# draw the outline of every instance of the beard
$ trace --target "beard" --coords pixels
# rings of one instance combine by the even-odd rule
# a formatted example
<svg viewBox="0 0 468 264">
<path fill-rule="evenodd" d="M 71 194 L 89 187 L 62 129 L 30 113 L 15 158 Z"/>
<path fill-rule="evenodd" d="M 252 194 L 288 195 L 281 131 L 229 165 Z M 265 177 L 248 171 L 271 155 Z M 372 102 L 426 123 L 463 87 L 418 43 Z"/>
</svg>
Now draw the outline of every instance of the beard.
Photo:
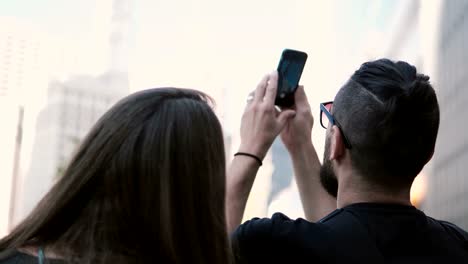
<svg viewBox="0 0 468 264">
<path fill-rule="evenodd" d="M 335 198 L 337 198 L 338 188 L 338 181 L 333 169 L 332 163 L 329 158 L 330 150 L 329 151 L 330 144 L 329 139 L 327 136 L 325 143 L 325 147 L 323 163 L 320 169 L 320 180 L 321 184 L 323 187 L 329 194 Z"/>
</svg>

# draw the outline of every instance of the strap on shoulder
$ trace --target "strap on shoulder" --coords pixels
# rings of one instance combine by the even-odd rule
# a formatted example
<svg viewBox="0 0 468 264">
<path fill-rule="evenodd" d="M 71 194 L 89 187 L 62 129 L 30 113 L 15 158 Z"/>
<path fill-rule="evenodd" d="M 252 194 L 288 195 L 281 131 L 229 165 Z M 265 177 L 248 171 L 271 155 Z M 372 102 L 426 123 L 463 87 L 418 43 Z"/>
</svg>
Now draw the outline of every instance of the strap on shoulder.
<svg viewBox="0 0 468 264">
<path fill-rule="evenodd" d="M 39 248 L 38 251 L 38 260 L 39 264 L 44 264 L 45 256 L 44 257 L 44 252 L 42 248 Z"/>
</svg>

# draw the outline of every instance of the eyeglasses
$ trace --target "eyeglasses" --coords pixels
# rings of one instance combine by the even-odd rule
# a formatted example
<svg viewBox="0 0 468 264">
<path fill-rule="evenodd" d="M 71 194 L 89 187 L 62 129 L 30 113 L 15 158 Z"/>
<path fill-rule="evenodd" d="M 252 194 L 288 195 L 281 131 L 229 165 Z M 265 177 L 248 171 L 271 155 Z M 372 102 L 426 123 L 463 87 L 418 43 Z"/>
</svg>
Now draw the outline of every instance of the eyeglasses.
<svg viewBox="0 0 468 264">
<path fill-rule="evenodd" d="M 346 137 L 343 132 L 341 126 L 331 113 L 332 108 L 333 104 L 333 100 L 329 102 L 321 103 L 320 106 L 320 123 L 323 128 L 327 129 L 330 123 L 333 127 L 333 125 L 336 125 L 339 129 L 343 137 L 343 141 L 346 148 L 351 149 L 351 145 Z"/>
</svg>

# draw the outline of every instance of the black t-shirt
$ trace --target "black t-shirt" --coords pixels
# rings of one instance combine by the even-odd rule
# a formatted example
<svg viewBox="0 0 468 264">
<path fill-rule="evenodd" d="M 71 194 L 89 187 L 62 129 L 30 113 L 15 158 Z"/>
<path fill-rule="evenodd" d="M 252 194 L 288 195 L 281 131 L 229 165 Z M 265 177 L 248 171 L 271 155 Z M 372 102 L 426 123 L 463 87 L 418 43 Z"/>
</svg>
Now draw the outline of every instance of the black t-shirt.
<svg viewBox="0 0 468 264">
<path fill-rule="evenodd" d="M 468 233 L 448 222 L 438 221 L 426 216 L 423 212 L 411 206 L 387 204 L 358 203 L 336 210 L 317 223 L 312 223 L 302 219 L 292 220 L 280 213 L 276 213 L 270 218 L 259 219 L 255 218 L 239 226 L 232 235 L 232 241 L 234 254 L 238 262 L 243 263 L 468 263 L 468 249 L 467 245 Z"/>
</svg>

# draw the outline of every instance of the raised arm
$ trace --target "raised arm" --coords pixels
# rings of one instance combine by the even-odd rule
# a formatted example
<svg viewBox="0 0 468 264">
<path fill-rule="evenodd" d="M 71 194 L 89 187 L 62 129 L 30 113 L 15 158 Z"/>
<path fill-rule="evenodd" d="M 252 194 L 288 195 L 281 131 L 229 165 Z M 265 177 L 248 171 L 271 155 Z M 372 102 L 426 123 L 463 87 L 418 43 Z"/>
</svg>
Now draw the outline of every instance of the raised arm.
<svg viewBox="0 0 468 264">
<path fill-rule="evenodd" d="M 318 221 L 336 208 L 336 199 L 327 193 L 320 183 L 320 167 L 321 165 L 311 138 L 314 121 L 308 101 L 303 87 L 301 85 L 295 93 L 295 107 L 296 113 L 295 117 L 289 120 L 285 128 L 281 133 L 281 137 L 290 154 L 293 164 L 295 177 L 306 219 L 313 222 Z"/>
<path fill-rule="evenodd" d="M 291 110 L 287 110 L 280 112 L 276 110 L 274 105 L 277 89 L 277 71 L 264 77 L 258 85 L 255 91 L 253 100 L 247 105 L 242 118 L 240 131 L 241 141 L 239 152 L 254 155 L 262 161 L 276 137 L 284 127 L 288 120 L 294 116 L 295 111 Z M 237 155 L 234 158 L 227 172 L 227 184 L 226 209 L 228 232 L 231 233 L 235 228 L 241 224 L 247 200 L 260 164 L 255 158 L 244 155 Z"/>
</svg>

